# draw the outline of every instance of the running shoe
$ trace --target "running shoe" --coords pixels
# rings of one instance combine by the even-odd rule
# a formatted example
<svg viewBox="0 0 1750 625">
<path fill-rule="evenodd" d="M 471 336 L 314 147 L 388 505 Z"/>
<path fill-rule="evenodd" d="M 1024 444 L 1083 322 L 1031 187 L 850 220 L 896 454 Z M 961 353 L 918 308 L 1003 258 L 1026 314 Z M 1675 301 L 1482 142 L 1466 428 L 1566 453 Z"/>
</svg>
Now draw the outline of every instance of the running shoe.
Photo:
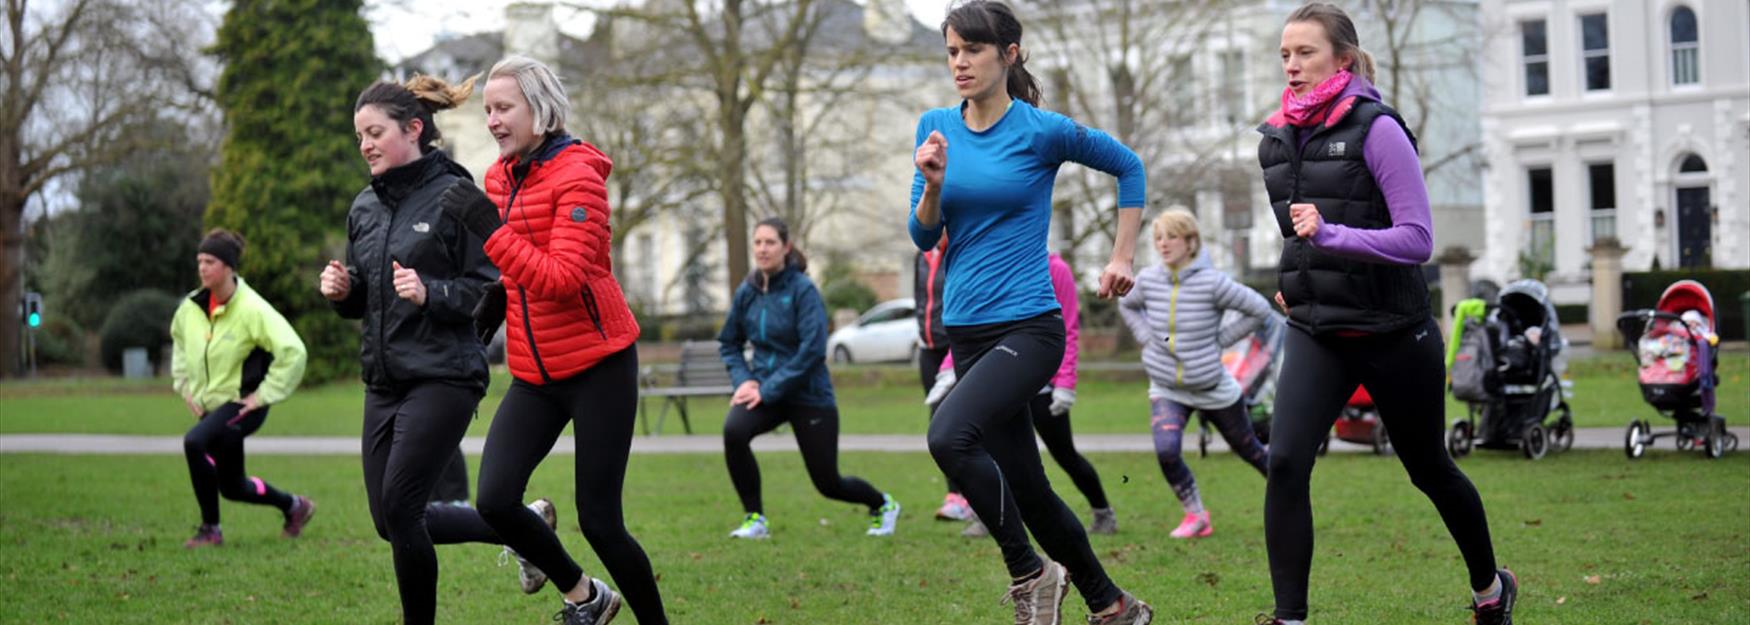
<svg viewBox="0 0 1750 625">
<path fill-rule="evenodd" d="M 285 521 L 282 529 L 283 536 L 290 538 L 296 538 L 300 536 L 303 529 L 313 515 L 316 506 L 313 501 L 303 495 L 296 495 L 292 507 L 284 513 Z"/>
<path fill-rule="evenodd" d="M 1109 535 L 1117 533 L 1118 527 L 1114 509 L 1109 508 L 1097 508 L 1092 511 L 1092 521 L 1089 527 L 1089 532 L 1095 534 L 1102 534 Z"/>
<path fill-rule="evenodd" d="M 1268 614 L 1261 613 L 1255 616 L 1254 625 L 1281 625 L 1285 622 Z"/>
<path fill-rule="evenodd" d="M 1206 537 L 1212 534 L 1213 528 L 1209 512 L 1206 510 L 1200 513 L 1186 513 L 1178 527 L 1170 533 L 1170 537 L 1182 539 Z"/>
<path fill-rule="evenodd" d="M 561 611 L 555 614 L 552 620 L 567 625 L 605 625 L 614 619 L 621 605 L 621 597 L 599 579 L 589 579 L 594 589 L 594 598 L 582 604 L 564 603 Z"/>
<path fill-rule="evenodd" d="M 1118 600 L 1119 610 L 1113 614 L 1105 616 L 1089 615 L 1087 621 L 1089 625 L 1146 625 L 1152 621 L 1153 613 L 1152 607 L 1137 599 L 1125 591 Z"/>
<path fill-rule="evenodd" d="M 1503 568 L 1498 571 L 1498 576 L 1502 587 L 1500 596 L 1488 602 L 1473 605 L 1474 615 L 1474 622 L 1478 625 L 1512 625 L 1512 614 L 1518 591 L 1516 577 L 1511 571 Z"/>
<path fill-rule="evenodd" d="M 942 506 L 936 511 L 935 516 L 936 520 L 951 521 L 964 521 L 972 519 L 973 513 L 966 499 L 958 493 L 950 492 L 945 495 Z"/>
<path fill-rule="evenodd" d="M 967 525 L 962 531 L 960 535 L 966 538 L 980 538 L 990 536 L 989 530 L 975 514 Z"/>
<path fill-rule="evenodd" d="M 1032 579 L 1009 587 L 1002 603 L 1013 603 L 1015 610 L 1014 625 L 1059 625 L 1061 604 L 1064 598 L 1067 574 L 1063 566 L 1055 562 L 1045 561 L 1041 572 Z"/>
<path fill-rule="evenodd" d="M 871 536 L 891 536 L 894 532 L 896 523 L 901 511 L 901 505 L 889 495 L 884 494 L 884 503 L 878 511 L 870 515 L 870 526 L 865 535 Z"/>
<path fill-rule="evenodd" d="M 219 526 L 202 524 L 197 529 L 197 533 L 185 542 L 184 547 L 188 549 L 192 549 L 211 546 L 215 547 L 223 545 L 223 537 Z"/>
<path fill-rule="evenodd" d="M 533 594 L 539 591 L 548 580 L 546 574 L 510 547 L 505 546 L 500 556 L 501 566 L 507 557 L 515 559 L 519 567 L 519 582 L 521 590 L 526 594 Z M 557 524 L 556 510 L 552 502 L 544 497 L 526 505 L 531 511 L 537 514 L 550 529 L 556 530 Z"/>
<path fill-rule="evenodd" d="M 766 517 L 759 513 L 748 513 L 739 527 L 730 533 L 730 538 L 745 539 L 765 539 L 769 537 Z"/>
</svg>

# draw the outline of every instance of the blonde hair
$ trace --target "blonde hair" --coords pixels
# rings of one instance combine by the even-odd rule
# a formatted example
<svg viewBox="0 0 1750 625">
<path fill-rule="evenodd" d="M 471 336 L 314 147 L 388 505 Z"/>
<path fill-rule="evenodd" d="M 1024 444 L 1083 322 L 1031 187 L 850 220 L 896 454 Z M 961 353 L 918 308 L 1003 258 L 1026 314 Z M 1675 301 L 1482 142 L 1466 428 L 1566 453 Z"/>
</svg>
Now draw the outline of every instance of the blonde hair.
<svg viewBox="0 0 1750 625">
<path fill-rule="evenodd" d="M 1375 82 L 1375 63 L 1373 57 L 1360 46 L 1357 31 L 1351 18 L 1340 8 L 1333 4 L 1322 2 L 1313 2 L 1300 7 L 1288 16 L 1286 23 L 1305 22 L 1313 22 L 1321 25 L 1333 47 L 1333 54 L 1339 57 L 1346 54 L 1352 56 L 1354 60 L 1349 69 L 1354 73 L 1362 75 L 1370 82 Z"/>
<path fill-rule="evenodd" d="M 1188 258 L 1196 258 L 1200 251 L 1201 245 L 1200 232 L 1195 215 L 1181 205 L 1174 205 L 1165 210 L 1152 221 L 1152 231 L 1154 239 L 1158 240 L 1168 237 L 1184 237 L 1190 245 Z"/>
<path fill-rule="evenodd" d="M 534 59 L 520 55 L 510 55 L 496 63 L 488 73 L 488 80 L 509 76 L 515 80 L 522 94 L 529 103 L 536 132 L 542 135 L 565 132 L 565 122 L 569 114 L 570 104 L 559 77 L 546 65 Z"/>
<path fill-rule="evenodd" d="M 422 153 L 431 151 L 441 139 L 441 133 L 432 119 L 434 112 L 455 108 L 465 102 L 471 94 L 478 75 L 469 78 L 459 85 L 451 85 L 439 78 L 426 75 L 416 75 L 403 84 L 380 80 L 367 87 L 360 95 L 355 104 L 355 112 L 367 106 L 376 106 L 405 132 L 413 120 L 418 119 L 423 126 L 417 139 Z"/>
</svg>

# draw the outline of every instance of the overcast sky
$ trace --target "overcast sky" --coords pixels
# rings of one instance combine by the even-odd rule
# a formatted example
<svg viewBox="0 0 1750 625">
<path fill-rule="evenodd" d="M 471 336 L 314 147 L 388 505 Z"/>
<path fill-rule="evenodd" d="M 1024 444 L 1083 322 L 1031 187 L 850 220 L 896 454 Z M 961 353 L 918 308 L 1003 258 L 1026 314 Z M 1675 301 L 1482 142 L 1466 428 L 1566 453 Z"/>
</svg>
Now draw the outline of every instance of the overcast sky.
<svg viewBox="0 0 1750 625">
<path fill-rule="evenodd" d="M 379 56 L 392 64 L 430 47 L 440 35 L 465 35 L 502 29 L 504 22 L 504 7 L 515 0 L 420 1 L 406 0 L 383 0 L 367 3 L 366 14 L 371 23 Z M 563 31 L 580 38 L 588 35 L 594 16 L 585 10 L 561 7 L 554 11 Z M 934 27 L 940 23 L 950 0 L 904 0 L 915 17 L 928 27 Z M 617 3 L 613 0 L 569 0 L 554 3 L 595 6 L 611 6 Z"/>
</svg>

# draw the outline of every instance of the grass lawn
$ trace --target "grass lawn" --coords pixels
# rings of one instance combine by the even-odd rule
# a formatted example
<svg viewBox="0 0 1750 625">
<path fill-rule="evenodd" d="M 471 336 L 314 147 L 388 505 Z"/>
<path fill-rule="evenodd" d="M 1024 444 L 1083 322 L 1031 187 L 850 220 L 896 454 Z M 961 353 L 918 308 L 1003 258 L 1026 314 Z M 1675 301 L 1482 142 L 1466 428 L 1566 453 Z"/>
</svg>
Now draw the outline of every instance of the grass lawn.
<svg viewBox="0 0 1750 625">
<path fill-rule="evenodd" d="M 86 381 L 9 382 L 0 385 L 0 433 L 40 433 L 47 432 L 178 435 L 191 426 L 191 418 L 164 381 L 98 380 Z M 922 433 L 928 428 L 921 393 L 911 372 L 851 366 L 839 374 L 838 393 L 844 433 Z M 1625 427 L 1632 419 L 1645 418 L 1659 426 L 1670 424 L 1641 400 L 1631 359 L 1625 353 L 1608 353 L 1571 363 L 1575 395 L 1569 402 L 1580 427 Z M 341 383 L 302 389 L 272 412 L 260 436 L 357 436 L 360 430 L 363 390 L 358 383 Z M 1080 382 L 1074 416 L 1077 433 L 1146 433 L 1148 418 L 1145 381 L 1115 381 L 1110 375 L 1088 375 Z M 1731 352 L 1722 357 L 1718 409 L 1733 425 L 1750 422 L 1750 354 Z M 707 397 L 690 401 L 694 432 L 718 433 L 728 399 Z M 479 409 L 484 417 L 492 416 L 510 379 L 499 374 Z M 1449 398 L 1446 421 L 1464 414 L 1463 405 Z M 471 427 L 470 435 L 484 437 L 490 418 L 480 418 Z M 664 432 L 680 433 L 680 423 L 671 411 Z M 660 401 L 650 401 L 653 414 L 661 407 Z"/>
<path fill-rule="evenodd" d="M 251 459 L 251 471 L 320 502 L 319 513 L 302 540 L 279 539 L 277 513 L 226 503 L 226 546 L 189 553 L 180 547 L 198 518 L 180 458 L 0 455 L 0 623 L 395 623 L 399 615 L 389 551 L 370 528 L 356 458 L 264 457 Z M 896 495 L 907 507 L 896 537 L 865 538 L 861 511 L 814 495 L 795 454 L 766 454 L 761 457 L 775 537 L 762 543 L 736 543 L 724 538 L 739 514 L 719 455 L 639 456 L 632 459 L 626 501 L 629 523 L 651 555 L 673 622 L 692 624 L 1006 623 L 1008 609 L 998 604 L 1006 580 L 993 543 L 960 539 L 957 525 L 927 520 L 942 486 L 925 454 L 845 455 L 842 466 Z M 1511 455 L 1484 454 L 1464 461 L 1488 505 L 1498 553 L 1523 581 L 1519 620 L 1544 625 L 1610 623 L 1721 623 L 1750 621 L 1750 453 L 1708 463 L 1691 454 L 1653 452 L 1637 463 L 1603 451 L 1554 455 L 1533 466 Z M 1344 454 L 1325 458 L 1314 480 L 1319 545 L 1311 601 L 1319 623 L 1468 623 L 1463 567 L 1438 518 L 1391 458 Z M 1180 514 L 1150 455 L 1100 454 L 1092 457 L 1120 514 L 1121 534 L 1092 541 L 1116 581 L 1158 607 L 1158 623 L 1242 624 L 1271 605 L 1260 513 L 1264 481 L 1232 456 L 1193 460 L 1219 531 L 1190 544 L 1165 537 Z M 526 598 L 515 589 L 514 567 L 495 567 L 497 548 L 481 545 L 441 546 L 440 623 L 543 623 L 558 603 L 553 593 Z M 568 459 L 560 458 L 538 470 L 530 492 L 553 497 L 566 512 L 573 502 Z M 562 538 L 590 572 L 601 572 L 567 512 Z M 1066 604 L 1066 623 L 1082 618 L 1084 607 L 1073 596 Z M 1085 516 L 1085 499 L 1060 491 Z M 1052 467 L 1055 483 L 1069 482 Z"/>
</svg>

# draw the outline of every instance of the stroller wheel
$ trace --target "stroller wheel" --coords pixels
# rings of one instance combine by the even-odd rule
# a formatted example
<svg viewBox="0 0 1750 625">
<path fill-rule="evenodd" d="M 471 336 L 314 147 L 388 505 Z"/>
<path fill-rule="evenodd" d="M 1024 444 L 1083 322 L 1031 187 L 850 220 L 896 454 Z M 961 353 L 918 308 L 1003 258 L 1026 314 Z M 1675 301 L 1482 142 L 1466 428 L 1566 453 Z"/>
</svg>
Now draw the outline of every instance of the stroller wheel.
<svg viewBox="0 0 1750 625">
<path fill-rule="evenodd" d="M 1694 447 L 1694 436 L 1685 428 L 1681 428 L 1676 439 L 1676 446 L 1681 451 L 1686 451 Z"/>
<path fill-rule="evenodd" d="M 1545 428 L 1540 424 L 1535 423 L 1528 426 L 1522 434 L 1521 443 L 1521 448 L 1525 457 L 1532 460 L 1541 459 L 1548 451 L 1549 442 Z"/>
<path fill-rule="evenodd" d="M 1382 422 L 1374 428 L 1371 444 L 1373 453 L 1377 455 L 1386 455 L 1391 452 L 1389 436 Z"/>
<path fill-rule="evenodd" d="M 1625 439 L 1625 452 L 1629 459 L 1637 459 L 1643 456 L 1646 450 L 1646 436 L 1648 432 L 1642 422 L 1637 420 L 1629 425 Z"/>
<path fill-rule="evenodd" d="M 1559 452 L 1565 452 L 1571 449 L 1573 445 L 1575 437 L 1574 430 L 1571 424 L 1567 423 L 1558 423 L 1551 430 L 1551 445 L 1552 451 Z"/>
<path fill-rule="evenodd" d="M 1705 452 L 1707 457 L 1711 459 L 1718 459 L 1724 454 L 1726 443 L 1725 437 L 1727 433 L 1725 429 L 1725 423 L 1723 417 L 1714 416 L 1709 419 L 1708 428 L 1705 440 Z"/>
<path fill-rule="evenodd" d="M 1472 447 L 1472 428 L 1470 422 L 1466 420 L 1454 420 L 1448 434 L 1447 446 L 1450 455 L 1454 458 L 1458 458 L 1468 455 Z"/>
</svg>

